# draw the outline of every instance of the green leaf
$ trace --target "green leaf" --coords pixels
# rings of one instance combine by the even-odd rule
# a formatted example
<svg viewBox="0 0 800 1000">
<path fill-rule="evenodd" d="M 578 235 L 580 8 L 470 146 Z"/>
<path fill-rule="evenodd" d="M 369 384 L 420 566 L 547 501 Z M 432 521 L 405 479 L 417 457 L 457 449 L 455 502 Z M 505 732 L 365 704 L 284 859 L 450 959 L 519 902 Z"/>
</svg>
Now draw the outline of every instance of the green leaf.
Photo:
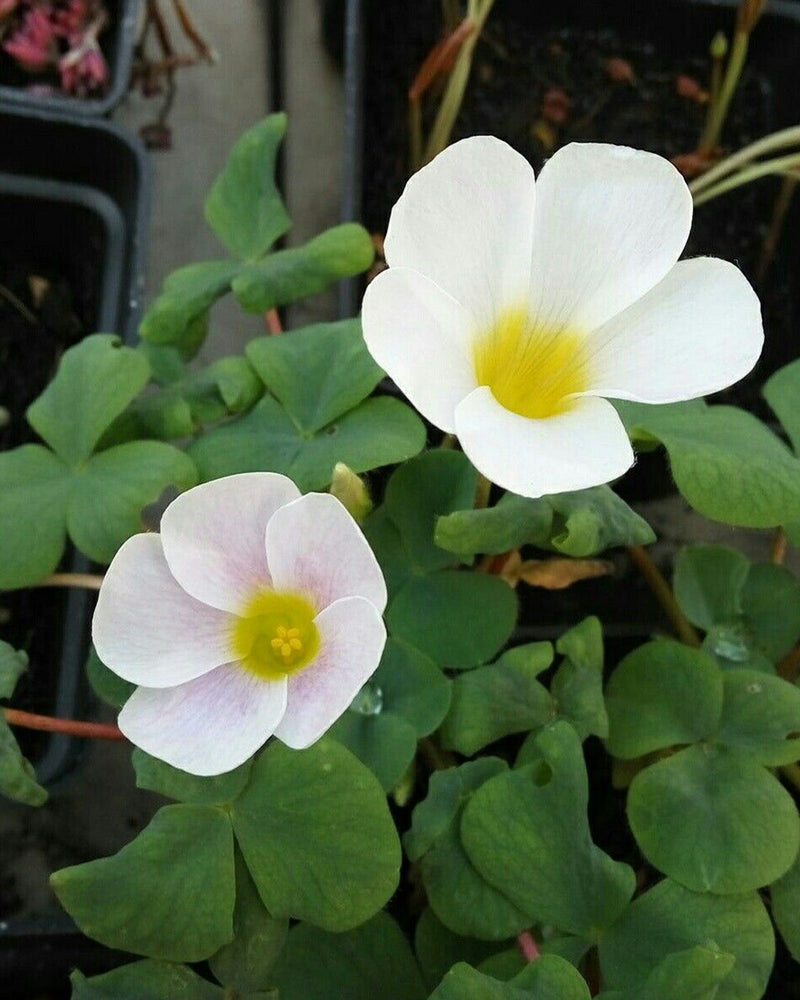
<svg viewBox="0 0 800 1000">
<path fill-rule="evenodd" d="M 800 854 L 792 866 L 770 889 L 773 919 L 795 961 L 800 962 Z"/>
<path fill-rule="evenodd" d="M 482 574 L 453 571 L 443 571 L 432 575 L 410 579 L 389 604 L 386 619 L 391 634 L 414 646 L 442 667 L 464 669 L 484 663 L 495 655 L 508 640 L 516 622 L 517 603 L 514 591 L 500 578 Z"/>
<path fill-rule="evenodd" d="M 205 218 L 216 234 L 234 255 L 247 260 L 257 259 L 267 252 L 277 239 L 289 230 L 291 222 L 275 182 L 276 164 L 280 148 L 287 126 L 287 115 L 280 113 L 269 116 L 246 131 L 237 141 L 230 153 L 224 170 L 217 178 L 205 203 Z"/>
<path fill-rule="evenodd" d="M 121 708 L 135 690 L 136 685 L 124 680 L 108 668 L 100 659 L 93 645 L 91 645 L 85 666 L 88 679 L 92 689 L 97 696 L 113 708 Z"/>
<path fill-rule="evenodd" d="M 236 862 L 236 900 L 233 917 L 234 938 L 209 959 L 209 966 L 216 979 L 230 989 L 243 993 L 265 989 L 271 982 L 271 970 L 284 946 L 288 931 L 288 918 L 274 918 L 265 908 L 243 860 L 237 851 Z"/>
<path fill-rule="evenodd" d="M 547 641 L 512 649 L 494 664 L 463 673 L 453 681 L 451 709 L 441 728 L 441 744 L 466 756 L 471 756 L 496 740 L 508 735 L 540 728 L 552 720 L 557 713 L 549 691 L 535 678 L 552 664 L 553 648 Z"/>
<path fill-rule="evenodd" d="M 25 652 L 16 650 L 9 644 L 0 639 L 0 699 L 8 699 L 12 696 L 19 678 L 25 673 L 28 667 L 28 657 Z"/>
<path fill-rule="evenodd" d="M 83 932 L 108 947 L 162 959 L 193 962 L 207 958 L 233 937 L 232 917 L 235 897 L 233 839 L 229 817 L 219 808 L 196 805 L 173 805 L 162 808 L 147 827 L 116 855 L 57 871 L 50 878 L 58 899 Z"/>
<path fill-rule="evenodd" d="M 44 391 L 26 412 L 28 422 L 64 463 L 73 468 L 78 467 L 90 457 L 103 433 L 144 387 L 149 379 L 150 369 L 145 357 L 139 352 L 123 345 L 119 338 L 111 335 L 98 334 L 87 337 L 64 353 L 55 376 Z"/>
<path fill-rule="evenodd" d="M 787 567 L 766 563 L 753 565 L 744 583 L 742 594 L 742 606 L 745 619 L 752 630 L 756 645 L 775 663 L 792 648 L 800 636 L 800 585 Z"/>
<path fill-rule="evenodd" d="M 393 639 L 389 639 L 378 669 L 331 731 L 331 735 L 341 742 L 376 774 L 385 791 L 394 788 L 409 766 L 416 752 L 418 738 L 428 735 L 437 728 L 446 714 L 450 703 L 450 683 L 433 662 L 415 649 Z"/>
<path fill-rule="evenodd" d="M 613 673 L 606 691 L 606 702 L 609 719 L 608 749 L 613 756 L 622 759 L 631 759 L 677 744 L 694 743 L 716 732 L 722 711 L 723 685 L 722 671 L 711 656 L 702 650 L 688 647 L 672 640 L 658 639 L 639 647 L 624 658 Z"/>
<path fill-rule="evenodd" d="M 648 977 L 644 985 L 629 991 L 610 991 L 599 994 L 598 1000 L 714 1000 L 718 996 L 721 985 L 729 975 L 736 961 L 735 957 L 714 947 L 697 947 L 666 956 Z"/>
<path fill-rule="evenodd" d="M 73 478 L 67 519 L 69 534 L 80 550 L 98 562 L 109 563 L 123 542 L 142 529 L 141 511 L 147 505 L 156 501 L 167 487 L 173 485 L 184 491 L 197 483 L 197 475 L 194 464 L 185 453 L 166 443 L 153 441 L 137 441 L 121 445 L 95 455 Z"/>
<path fill-rule="evenodd" d="M 627 805 L 628 819 L 638 845 L 649 861 L 659 870 L 694 891 L 722 894 L 738 894 L 772 883 L 789 869 L 800 847 L 800 820 L 794 801 L 777 779 L 747 754 L 733 748 L 702 744 L 690 747 L 639 772 L 630 786 Z"/>
<path fill-rule="evenodd" d="M 403 840 L 410 860 L 419 862 L 428 900 L 437 917 L 452 931 L 459 935 L 497 941 L 512 937 L 531 923 L 529 916 L 510 902 L 508 898 L 491 886 L 475 869 L 464 850 L 459 831 L 464 808 L 471 797 L 487 780 L 507 769 L 505 763 L 496 758 L 486 757 L 456 768 L 435 772 L 431 775 L 427 797 L 415 807 L 412 818 L 412 827 Z"/>
<path fill-rule="evenodd" d="M 135 748 L 132 754 L 132 764 L 135 770 L 137 787 L 155 792 L 169 798 L 198 805 L 228 805 L 238 798 L 250 779 L 252 762 L 248 761 L 232 771 L 213 777 L 199 777 L 178 769 L 147 754 L 139 748 Z"/>
<path fill-rule="evenodd" d="M 556 650 L 564 657 L 551 682 L 550 690 L 558 715 L 571 723 L 582 739 L 592 734 L 604 739 L 608 736 L 609 724 L 603 693 L 604 648 L 601 622 L 594 616 L 587 618 L 563 634 L 556 643 Z"/>
<path fill-rule="evenodd" d="M 717 994 L 721 1000 L 759 1000 L 764 994 L 774 959 L 774 938 L 770 919 L 757 893 L 722 897 L 705 893 L 694 893 L 667 878 L 636 899 L 623 914 L 620 920 L 602 935 L 599 946 L 604 982 L 609 989 L 638 990 L 668 956 L 698 946 L 707 948 L 712 941 L 737 959 Z"/>
<path fill-rule="evenodd" d="M 544 955 L 534 963 L 529 964 L 511 983 L 504 983 L 490 977 L 463 963 L 459 963 L 445 976 L 440 985 L 431 996 L 430 1000 L 589 1000 L 590 995 L 588 987 L 578 971 L 566 961 L 556 956 Z"/>
<path fill-rule="evenodd" d="M 768 403 L 777 416 L 788 435 L 795 452 L 800 454 L 800 359 L 790 363 L 771 375 L 764 385 L 762 391 Z"/>
<path fill-rule="evenodd" d="M 380 565 L 386 580 L 390 600 L 414 574 L 408 560 L 408 555 L 401 539 L 399 530 L 389 516 L 386 508 L 382 505 L 371 513 L 366 519 L 362 527 L 365 535 Z"/>
<path fill-rule="evenodd" d="M 482 941 L 477 939 L 455 934 L 440 921 L 429 906 L 422 914 L 415 927 L 414 945 L 418 961 L 428 989 L 434 989 L 452 966 L 458 962 L 465 962 L 475 967 L 488 957 L 497 953 L 498 943 Z"/>
<path fill-rule="evenodd" d="M 420 451 L 426 441 L 424 425 L 412 410 L 398 400 L 388 397 L 376 397 L 367 400 L 312 436 L 304 435 L 277 401 L 267 395 L 250 413 L 230 421 L 206 434 L 188 450 L 204 481 L 242 472 L 265 471 L 281 472 L 294 480 L 302 491 L 318 490 L 330 485 L 336 462 L 343 462 L 358 473 L 403 461 Z"/>
<path fill-rule="evenodd" d="M 743 527 L 774 527 L 800 518 L 800 463 L 768 428 L 749 413 L 729 406 L 701 406 L 696 403 L 660 406 L 614 401 L 631 436 L 658 440 L 666 447 L 677 487 L 689 504 L 700 513 L 714 520 Z"/>
<path fill-rule="evenodd" d="M 59 563 L 66 540 L 66 514 L 70 485 L 70 471 L 53 453 L 39 445 L 28 444 L 0 455 L 0 563 L 0 590 L 32 585 L 52 573 Z"/>
<path fill-rule="evenodd" d="M 254 339 L 246 346 L 246 354 L 260 378 L 305 435 L 313 435 L 364 400 L 373 390 L 383 376 L 382 370 L 375 364 L 366 348 L 358 318 L 332 323 L 321 323 L 293 331 L 287 336 L 268 336 Z"/>
<path fill-rule="evenodd" d="M 331 934 L 306 924 L 299 924 L 290 932 L 287 944 L 274 971 L 274 978 L 282 1000 L 363 1000 L 423 1000 L 426 992 L 419 969 L 406 939 L 394 920 L 385 913 L 380 913 L 362 926 L 343 934 Z"/>
<path fill-rule="evenodd" d="M 612 860 L 592 842 L 587 818 L 588 784 L 580 739 L 568 723 L 558 722 L 542 732 L 536 741 L 543 760 L 496 776 L 481 787 L 467 804 L 461 826 L 461 838 L 470 860 L 483 877 L 539 923 L 551 924 L 558 930 L 595 939 L 599 930 L 611 924 L 625 908 L 635 888 L 635 873 L 626 865 Z"/>
<path fill-rule="evenodd" d="M 232 281 L 233 291 L 244 311 L 260 313 L 323 291 L 335 281 L 362 273 L 370 267 L 374 259 L 374 249 L 370 236 L 363 227 L 355 223 L 345 223 L 322 233 L 301 246 L 276 252 L 256 262 L 244 265 Z"/>
<path fill-rule="evenodd" d="M 680 551 L 675 561 L 674 592 L 682 611 L 693 624 L 707 631 L 720 622 L 726 622 L 742 613 L 742 590 L 750 568 L 750 560 L 738 551 L 724 546 L 710 545 L 689 546 Z"/>
<path fill-rule="evenodd" d="M 386 513 L 398 530 L 407 560 L 415 572 L 422 574 L 451 566 L 455 561 L 450 553 L 444 551 L 434 543 L 434 529 L 439 516 L 474 505 L 477 486 L 477 472 L 462 452 L 437 450 L 424 453 L 406 463 L 393 473 L 386 487 L 385 500 Z"/>
<path fill-rule="evenodd" d="M 492 508 L 461 511 L 439 519 L 436 531 L 436 543 L 442 548 L 464 556 L 479 553 L 499 553 L 528 544 L 556 551 L 572 557 L 587 557 L 617 546 L 650 544 L 655 538 L 652 528 L 606 485 L 530 500 L 508 493 Z"/>
<path fill-rule="evenodd" d="M 182 356 L 188 359 L 194 356 L 206 334 L 206 315 L 211 306 L 230 290 L 231 283 L 242 266 L 237 261 L 217 260 L 195 263 L 181 268 L 171 273 L 165 280 L 162 292 L 152 303 L 141 322 L 139 334 L 153 345 L 176 345 Z"/>
<path fill-rule="evenodd" d="M 254 764 L 250 783 L 231 809 L 236 836 L 246 862 L 264 904 L 273 915 L 306 919 L 329 931 L 349 930 L 374 914 L 394 892 L 399 878 L 400 846 L 382 789 L 374 777 L 352 754 L 327 737 L 305 751 L 295 751 L 273 742 Z"/>
<path fill-rule="evenodd" d="M 751 670 L 732 669 L 724 673 L 724 696 L 722 717 L 717 738 L 721 742 L 746 752 L 763 765 L 780 766 L 800 759 L 800 688 L 780 678 Z"/>
<path fill-rule="evenodd" d="M 108 973 L 87 979 L 77 970 L 69 976 L 72 987 L 72 1000 L 167 1000 L 224 1000 L 222 989 L 203 979 L 186 966 L 147 960 L 127 964 Z"/>
<path fill-rule="evenodd" d="M 36 807 L 43 805 L 48 797 L 46 790 L 36 781 L 34 768 L 23 755 L 12 732 L 4 718 L 0 714 L 0 794 L 21 803 Z"/>
</svg>

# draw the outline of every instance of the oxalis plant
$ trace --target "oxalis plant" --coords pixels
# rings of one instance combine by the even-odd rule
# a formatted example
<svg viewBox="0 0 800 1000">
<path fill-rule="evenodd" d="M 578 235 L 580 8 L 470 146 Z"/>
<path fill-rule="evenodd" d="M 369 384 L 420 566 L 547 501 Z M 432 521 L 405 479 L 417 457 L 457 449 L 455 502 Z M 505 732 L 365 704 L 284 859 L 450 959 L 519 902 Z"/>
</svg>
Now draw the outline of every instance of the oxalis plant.
<svg viewBox="0 0 800 1000">
<path fill-rule="evenodd" d="M 101 977 L 72 976 L 75 1000 L 255 1000 L 586 1000 L 759 1000 L 768 985 L 778 934 L 800 959 L 800 780 L 800 585 L 782 562 L 800 530 L 800 361 L 774 374 L 763 388 L 778 430 L 737 408 L 701 400 L 749 373 L 764 342 L 757 297 L 738 269 L 717 259 L 679 260 L 692 220 L 692 197 L 676 169 L 656 155 L 603 145 L 569 145 L 554 155 L 536 180 L 527 162 L 502 142 L 480 136 L 449 147 L 412 178 L 392 214 L 385 244 L 389 269 L 370 282 L 359 319 L 280 332 L 275 308 L 371 266 L 372 242 L 358 225 L 340 226 L 295 249 L 273 249 L 290 224 L 272 174 L 286 120 L 274 115 L 239 140 L 205 207 L 228 255 L 176 271 L 146 315 L 136 348 L 99 334 L 71 349 L 27 418 L 42 441 L 0 455 L 0 580 L 6 589 L 48 583 L 99 584 L 88 673 L 98 694 L 120 710 L 117 726 L 49 719 L 49 729 L 130 740 L 137 784 L 172 799 L 119 854 L 55 872 L 51 883 L 62 905 L 86 935 L 138 958 Z M 626 547 L 672 624 L 605 669 L 602 622 L 590 615 L 547 641 L 523 641 L 515 582 L 579 579 L 603 552 Z M 643 450 L 665 449 L 677 488 L 690 507 L 718 523 L 775 531 L 772 562 L 754 563 L 730 546 L 690 546 L 677 554 L 670 585 L 647 553 L 655 533 L 612 489 Z M 204 370 L 188 365 L 205 337 L 209 308 L 229 293 L 273 331 Z M 8 728 L 35 722 L 10 706 L 1 733 L 0 782 L 5 793 L 37 806 L 46 798 Z M 68 542 L 108 570 L 98 580 L 58 574 Z M 0 660 L 0 695 L 10 698 L 26 656 L 6 646 Z M 176 489 L 157 530 L 143 531 L 142 509 Z M 525 622 L 535 627 L 535 590 Z"/>
</svg>

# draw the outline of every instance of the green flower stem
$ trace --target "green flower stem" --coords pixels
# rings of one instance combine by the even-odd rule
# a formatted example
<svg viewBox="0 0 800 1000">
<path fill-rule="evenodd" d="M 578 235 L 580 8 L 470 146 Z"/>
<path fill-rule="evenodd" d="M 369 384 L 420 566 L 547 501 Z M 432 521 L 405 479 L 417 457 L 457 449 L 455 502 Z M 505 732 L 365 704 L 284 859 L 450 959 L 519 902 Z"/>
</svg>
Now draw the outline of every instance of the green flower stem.
<svg viewBox="0 0 800 1000">
<path fill-rule="evenodd" d="M 55 573 L 45 578 L 35 585 L 37 587 L 54 587 L 59 586 L 76 587 L 94 590 L 100 590 L 103 580 L 103 576 L 98 574 L 78 573 L 70 573 Z"/>
<path fill-rule="evenodd" d="M 752 161 L 768 153 L 787 148 L 800 143 L 800 124 L 775 132 L 752 143 L 724 159 L 697 178 L 689 184 L 690 190 L 695 193 L 700 191 Z"/>
<path fill-rule="evenodd" d="M 477 509 L 482 509 L 488 507 L 492 484 L 490 480 L 482 474 L 479 473 L 474 507 Z"/>
<path fill-rule="evenodd" d="M 96 723 L 67 719 L 60 719 L 10 708 L 3 708 L 3 715 L 7 723 L 12 726 L 42 731 L 58 733 L 77 737 L 110 740 L 115 741 L 123 741 L 127 738 L 116 725 Z"/>
<path fill-rule="evenodd" d="M 669 585 L 647 551 L 643 546 L 629 546 L 628 552 L 632 560 L 637 567 L 672 624 L 681 641 L 693 647 L 699 647 L 701 643 L 698 634 L 680 609 Z"/>
<path fill-rule="evenodd" d="M 698 193 L 692 191 L 695 208 L 700 205 L 745 184 L 769 175 L 787 175 L 794 176 L 794 171 L 800 170 L 800 153 L 795 153 L 758 163 L 742 170 L 709 188 L 705 188 Z"/>
<path fill-rule="evenodd" d="M 735 33 L 727 68 L 718 99 L 714 102 L 713 109 L 699 146 L 699 151 L 706 154 L 711 153 L 719 144 L 731 101 L 737 88 L 746 60 L 750 37 L 749 32 L 738 30 Z"/>
</svg>

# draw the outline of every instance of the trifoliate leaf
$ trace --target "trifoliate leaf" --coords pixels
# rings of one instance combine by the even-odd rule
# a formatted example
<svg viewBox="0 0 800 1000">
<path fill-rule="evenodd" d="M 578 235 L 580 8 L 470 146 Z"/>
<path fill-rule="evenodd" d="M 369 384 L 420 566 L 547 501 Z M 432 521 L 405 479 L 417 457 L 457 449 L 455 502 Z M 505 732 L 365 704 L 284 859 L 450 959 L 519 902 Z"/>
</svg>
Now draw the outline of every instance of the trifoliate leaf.
<svg viewBox="0 0 800 1000">
<path fill-rule="evenodd" d="M 747 669 L 731 669 L 724 672 L 724 695 L 722 716 L 717 738 L 721 742 L 746 752 L 762 764 L 775 767 L 800 760 L 800 688 L 778 677 Z"/>
<path fill-rule="evenodd" d="M 135 748 L 132 754 L 132 764 L 135 770 L 137 787 L 149 790 L 178 801 L 201 805 L 228 805 L 235 801 L 245 788 L 251 776 L 252 761 L 248 761 L 231 771 L 212 777 L 202 777 L 190 774 L 149 755 L 139 748 Z"/>
<path fill-rule="evenodd" d="M 674 592 L 682 611 L 693 624 L 707 631 L 717 623 L 729 621 L 742 613 L 742 591 L 751 565 L 749 559 L 738 551 L 724 546 L 710 545 L 689 546 L 680 551 L 675 561 Z"/>
<path fill-rule="evenodd" d="M 604 654 L 602 628 L 599 620 L 593 616 L 587 618 L 563 634 L 556 643 L 556 650 L 564 657 L 551 682 L 550 689 L 558 715 L 571 723 L 583 740 L 592 734 L 604 739 L 608 736 L 609 723 L 603 693 L 603 678 Z"/>
<path fill-rule="evenodd" d="M 206 334 L 206 316 L 211 306 L 230 290 L 232 281 L 242 266 L 238 261 L 216 260 L 196 263 L 181 268 L 173 272 L 165 279 L 162 292 L 149 307 L 140 325 L 140 335 L 154 345 L 174 345 L 185 358 L 192 358 Z"/>
</svg>

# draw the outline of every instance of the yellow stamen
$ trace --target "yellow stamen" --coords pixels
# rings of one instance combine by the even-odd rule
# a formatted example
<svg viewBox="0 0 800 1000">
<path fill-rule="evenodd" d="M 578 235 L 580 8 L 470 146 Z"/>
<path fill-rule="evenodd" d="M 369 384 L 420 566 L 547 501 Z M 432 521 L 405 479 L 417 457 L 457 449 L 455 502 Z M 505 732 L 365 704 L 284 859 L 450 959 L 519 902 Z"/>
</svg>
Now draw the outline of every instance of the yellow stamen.
<svg viewBox="0 0 800 1000">
<path fill-rule="evenodd" d="M 568 328 L 554 329 L 532 325 L 526 309 L 507 309 L 486 333 L 477 340 L 474 351 L 475 367 L 478 383 L 489 387 L 497 401 L 507 409 L 524 417 L 543 419 L 567 412 L 574 404 L 575 394 L 586 391 L 589 384 L 585 340 L 580 333 Z"/>
<path fill-rule="evenodd" d="M 320 638 L 314 619 L 316 611 L 306 598 L 298 594 L 260 591 L 249 600 L 238 616 L 231 635 L 232 658 L 242 663 L 246 669 L 265 679 L 278 679 L 301 670 L 313 660 L 319 650 Z"/>
</svg>

